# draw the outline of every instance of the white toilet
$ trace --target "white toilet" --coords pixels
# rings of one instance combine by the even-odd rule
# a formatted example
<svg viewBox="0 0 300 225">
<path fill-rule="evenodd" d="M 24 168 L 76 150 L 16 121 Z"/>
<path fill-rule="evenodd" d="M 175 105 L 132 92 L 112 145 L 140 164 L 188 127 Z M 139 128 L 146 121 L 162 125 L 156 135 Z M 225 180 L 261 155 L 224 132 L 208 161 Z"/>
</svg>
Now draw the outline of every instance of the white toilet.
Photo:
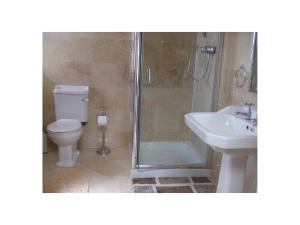
<svg viewBox="0 0 300 225">
<path fill-rule="evenodd" d="M 55 113 L 55 117 L 56 121 L 48 125 L 47 129 L 48 135 L 53 142 L 58 145 L 58 156 L 57 167 L 73 167 L 77 160 L 79 153 L 77 146 L 77 142 L 80 138 L 82 133 L 82 127 L 81 122 L 88 122 L 88 93 L 89 89 L 88 86 L 60 85 L 56 85 L 53 91 L 54 99 Z"/>
</svg>

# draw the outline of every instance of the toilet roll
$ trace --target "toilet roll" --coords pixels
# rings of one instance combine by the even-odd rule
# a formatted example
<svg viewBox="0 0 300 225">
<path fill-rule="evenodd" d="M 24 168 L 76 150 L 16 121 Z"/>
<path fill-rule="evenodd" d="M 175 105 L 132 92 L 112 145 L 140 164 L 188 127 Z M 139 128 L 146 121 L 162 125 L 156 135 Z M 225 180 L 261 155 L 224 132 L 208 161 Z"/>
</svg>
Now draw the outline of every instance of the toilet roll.
<svg viewBox="0 0 300 225">
<path fill-rule="evenodd" d="M 100 126 L 107 126 L 108 121 L 108 117 L 106 116 L 97 116 L 97 125 Z"/>
</svg>

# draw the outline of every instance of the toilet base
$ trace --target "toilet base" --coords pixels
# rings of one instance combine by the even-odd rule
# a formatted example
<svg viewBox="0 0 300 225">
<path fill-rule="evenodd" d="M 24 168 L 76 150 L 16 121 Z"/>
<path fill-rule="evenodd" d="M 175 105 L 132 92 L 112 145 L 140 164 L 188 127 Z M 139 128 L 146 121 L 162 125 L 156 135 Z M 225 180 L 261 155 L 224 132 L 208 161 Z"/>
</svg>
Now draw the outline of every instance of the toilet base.
<svg viewBox="0 0 300 225">
<path fill-rule="evenodd" d="M 59 167 L 74 167 L 77 161 L 79 155 L 79 151 L 78 150 L 73 148 L 75 146 L 69 145 L 71 146 L 62 146 L 58 147 L 58 158 L 59 158 L 56 164 L 58 168 Z"/>
</svg>

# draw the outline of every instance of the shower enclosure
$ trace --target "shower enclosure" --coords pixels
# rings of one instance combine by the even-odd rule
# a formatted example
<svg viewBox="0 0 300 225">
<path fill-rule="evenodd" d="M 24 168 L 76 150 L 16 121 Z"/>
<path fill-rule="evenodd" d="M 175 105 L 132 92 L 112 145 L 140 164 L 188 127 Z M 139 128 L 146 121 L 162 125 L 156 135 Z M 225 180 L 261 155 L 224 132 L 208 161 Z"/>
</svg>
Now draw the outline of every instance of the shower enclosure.
<svg viewBox="0 0 300 225">
<path fill-rule="evenodd" d="M 151 169 L 199 169 L 210 169 L 211 154 L 207 145 L 194 135 L 185 124 L 184 117 L 185 114 L 193 111 L 213 111 L 217 89 L 221 37 L 221 33 L 183 33 L 179 32 L 165 33 L 137 33 L 133 34 L 132 66 L 133 72 L 133 124 L 132 147 L 132 171 Z"/>
</svg>

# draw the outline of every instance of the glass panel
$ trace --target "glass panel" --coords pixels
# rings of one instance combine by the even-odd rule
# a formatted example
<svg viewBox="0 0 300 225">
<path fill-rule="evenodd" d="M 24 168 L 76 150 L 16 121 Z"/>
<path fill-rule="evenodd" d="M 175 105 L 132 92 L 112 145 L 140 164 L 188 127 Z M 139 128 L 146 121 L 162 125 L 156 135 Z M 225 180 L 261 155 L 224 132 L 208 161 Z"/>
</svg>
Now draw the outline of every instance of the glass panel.
<svg viewBox="0 0 300 225">
<path fill-rule="evenodd" d="M 141 89 L 140 139 L 139 156 L 139 165 L 166 166 L 177 166 L 182 165 L 201 166 L 205 166 L 207 162 L 207 146 L 199 141 L 185 124 L 184 115 L 194 110 L 211 111 L 212 107 L 212 92 L 215 76 L 213 76 L 216 58 L 214 55 L 208 64 L 208 57 L 203 57 L 199 50 L 199 45 L 215 44 L 213 41 L 217 40 L 217 33 L 144 33 L 143 40 L 143 63 Z M 200 81 L 196 80 L 198 75 L 205 71 L 202 67 L 208 65 L 207 77 Z M 194 72 L 196 67 L 196 75 Z"/>
<path fill-rule="evenodd" d="M 211 46 L 219 48 L 220 37 L 218 33 L 214 33 L 209 32 L 205 33 L 197 33 L 197 44 L 198 48 L 195 61 L 195 68 L 193 88 L 192 111 L 195 112 L 206 112 L 213 111 L 213 104 L 216 91 L 217 81 L 217 69 L 218 65 L 217 59 L 219 50 L 213 55 L 209 63 L 209 69 L 207 74 L 202 81 L 200 80 L 204 73 L 208 62 L 207 55 L 202 53 L 199 49 L 204 46 Z M 207 163 L 209 163 L 208 145 L 192 132 L 190 140 L 192 144 L 201 154 L 203 158 L 207 159 Z"/>
<path fill-rule="evenodd" d="M 253 36 L 253 40 L 252 53 L 252 61 L 251 76 L 251 80 L 250 87 L 249 91 L 252 92 L 257 93 L 257 33 L 255 32 Z"/>
</svg>

